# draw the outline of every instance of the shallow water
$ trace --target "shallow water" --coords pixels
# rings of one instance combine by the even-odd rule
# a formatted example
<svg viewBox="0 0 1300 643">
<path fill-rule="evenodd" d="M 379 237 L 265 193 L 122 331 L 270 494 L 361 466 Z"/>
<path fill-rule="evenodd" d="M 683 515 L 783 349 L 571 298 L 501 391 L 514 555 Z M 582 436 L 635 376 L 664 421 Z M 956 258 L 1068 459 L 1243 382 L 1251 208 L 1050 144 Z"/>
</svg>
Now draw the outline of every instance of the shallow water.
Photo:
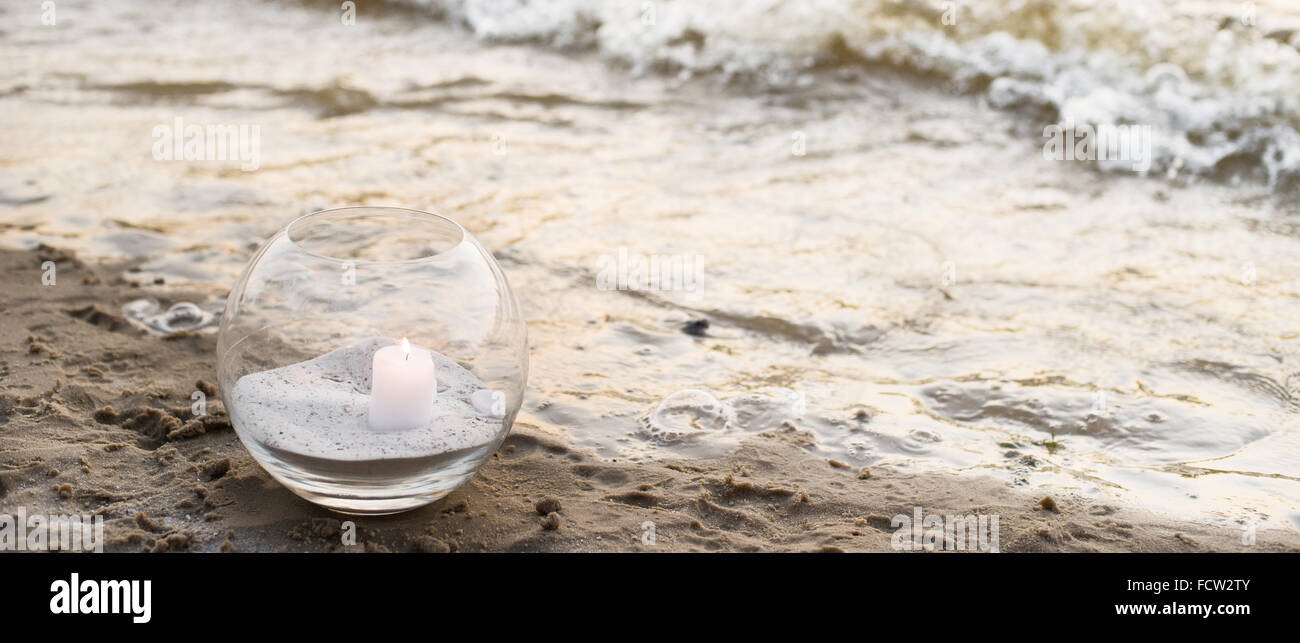
<svg viewBox="0 0 1300 643">
<path fill-rule="evenodd" d="M 1175 29 L 1078 4 L 979 5 L 948 35 L 933 24 L 936 14 L 889 3 L 755 3 L 712 13 L 664 2 L 648 26 L 644 14 L 607 3 L 565 3 L 543 15 L 503 11 L 514 3 L 464 2 L 442 11 L 363 3 L 354 26 L 342 25 L 334 3 L 58 3 L 58 26 L 46 27 L 28 4 L 0 4 L 0 121 L 0 244 L 68 246 L 91 258 L 141 257 L 142 295 L 166 301 L 173 289 L 207 292 L 212 312 L 262 238 L 311 209 L 368 203 L 434 210 L 456 218 L 497 254 L 529 317 L 533 370 L 520 422 L 541 426 L 612 459 L 716 455 L 763 431 L 846 463 L 982 473 L 1061 495 L 1109 496 L 1193 519 L 1300 525 L 1300 336 L 1300 242 L 1294 193 L 1297 55 L 1277 38 L 1216 25 L 1240 3 L 1183 4 Z M 1077 122 L 1150 122 L 1154 131 L 1152 169 L 1143 175 L 1085 162 L 1043 160 L 1043 128 L 1073 115 Z M 259 126 L 258 162 L 154 160 L 154 130 L 183 123 Z M 657 290 L 619 290 L 651 256 L 668 258 Z M 1296 10 L 1260 2 L 1259 26 L 1295 24 Z"/>
</svg>

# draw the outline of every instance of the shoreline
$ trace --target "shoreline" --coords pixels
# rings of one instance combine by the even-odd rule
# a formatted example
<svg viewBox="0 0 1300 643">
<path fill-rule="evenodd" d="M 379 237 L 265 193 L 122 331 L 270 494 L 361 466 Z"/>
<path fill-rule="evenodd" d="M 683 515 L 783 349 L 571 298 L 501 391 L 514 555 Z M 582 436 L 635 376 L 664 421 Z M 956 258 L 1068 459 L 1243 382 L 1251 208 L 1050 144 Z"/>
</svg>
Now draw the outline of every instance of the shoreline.
<svg viewBox="0 0 1300 643">
<path fill-rule="evenodd" d="M 0 297 L 5 322 L 0 330 L 0 513 L 54 514 L 87 513 L 105 516 L 106 551 L 893 551 L 894 515 L 924 515 L 998 516 L 1001 552 L 1074 551 L 1298 551 L 1300 533 L 1285 529 L 1259 529 L 1254 547 L 1243 545 L 1240 530 L 1205 523 L 1181 521 L 1133 507 L 1066 494 L 1040 506 L 1043 495 L 980 476 L 908 472 L 891 466 L 853 467 L 809 452 L 794 426 L 751 435 L 727 455 L 708 458 L 658 458 L 635 462 L 600 458 L 521 418 L 498 452 L 465 485 L 431 506 L 394 516 L 351 518 L 316 507 L 274 482 L 250 457 L 230 426 L 214 388 L 216 334 L 181 333 L 164 338 L 144 334 L 121 317 L 121 305 L 145 293 L 122 278 L 128 264 L 86 265 L 67 252 L 45 246 L 31 250 L 1 250 L 0 261 L 12 285 Z M 192 389 L 207 395 L 207 416 L 189 417 Z M 343 546 L 340 528 L 349 519 L 356 523 L 356 545 Z M 57 264 L 57 283 L 41 285 L 42 262 Z M 645 545 L 646 521 L 653 522 L 654 545 Z"/>
</svg>

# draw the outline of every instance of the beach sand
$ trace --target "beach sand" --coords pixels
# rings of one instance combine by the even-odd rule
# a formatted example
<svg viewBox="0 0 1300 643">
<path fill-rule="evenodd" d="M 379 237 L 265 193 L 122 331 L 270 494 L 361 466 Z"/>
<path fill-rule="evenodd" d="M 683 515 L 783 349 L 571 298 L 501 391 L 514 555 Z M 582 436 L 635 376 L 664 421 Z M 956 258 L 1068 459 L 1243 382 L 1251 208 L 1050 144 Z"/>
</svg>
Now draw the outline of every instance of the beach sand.
<svg viewBox="0 0 1300 643">
<path fill-rule="evenodd" d="M 87 266 L 68 253 L 44 246 L 30 251 L 0 251 L 0 268 L 10 285 L 0 293 L 0 384 L 0 506 L 24 506 L 28 513 L 104 515 L 107 551 L 404 551 L 437 552 L 518 551 L 892 551 L 893 517 L 923 506 L 925 514 L 999 516 L 999 551 L 1294 551 L 1300 544 L 1294 530 L 1259 530 L 1254 546 L 1244 546 L 1237 531 L 1175 520 L 1104 502 L 1060 498 L 1053 508 L 1038 495 L 991 478 L 907 472 L 887 466 L 855 467 L 808 452 L 809 436 L 793 427 L 756 434 L 725 457 L 630 462 L 598 458 L 528 423 L 519 422 L 501 448 L 469 483 L 429 507 L 390 517 L 350 518 L 318 508 L 276 484 L 242 448 L 213 390 L 215 335 L 182 333 L 161 340 L 132 326 L 117 311 L 140 294 L 124 277 L 130 265 Z M 207 414 L 196 419 L 191 409 L 193 391 L 206 392 Z M 43 263 L 57 265 L 55 284 L 42 285 Z M 343 544 L 345 520 L 356 522 L 355 544 Z"/>
</svg>

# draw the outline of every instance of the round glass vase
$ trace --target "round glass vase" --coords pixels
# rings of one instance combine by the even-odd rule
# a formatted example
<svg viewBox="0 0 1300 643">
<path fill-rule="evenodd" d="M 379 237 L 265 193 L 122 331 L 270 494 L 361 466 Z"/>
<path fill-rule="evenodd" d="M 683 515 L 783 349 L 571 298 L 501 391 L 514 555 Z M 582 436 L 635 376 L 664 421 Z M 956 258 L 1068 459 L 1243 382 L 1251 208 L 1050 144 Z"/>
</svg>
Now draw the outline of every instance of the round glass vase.
<svg viewBox="0 0 1300 643">
<path fill-rule="evenodd" d="M 508 433 L 521 404 L 528 368 L 526 327 L 517 302 L 496 260 L 465 230 L 450 219 L 430 213 L 387 207 L 352 207 L 317 212 L 299 218 L 270 238 L 251 260 L 228 298 L 218 339 L 218 375 L 222 398 L 232 424 L 249 453 L 280 483 L 307 500 L 339 512 L 366 515 L 396 513 L 434 502 L 464 483 L 497 448 Z"/>
</svg>

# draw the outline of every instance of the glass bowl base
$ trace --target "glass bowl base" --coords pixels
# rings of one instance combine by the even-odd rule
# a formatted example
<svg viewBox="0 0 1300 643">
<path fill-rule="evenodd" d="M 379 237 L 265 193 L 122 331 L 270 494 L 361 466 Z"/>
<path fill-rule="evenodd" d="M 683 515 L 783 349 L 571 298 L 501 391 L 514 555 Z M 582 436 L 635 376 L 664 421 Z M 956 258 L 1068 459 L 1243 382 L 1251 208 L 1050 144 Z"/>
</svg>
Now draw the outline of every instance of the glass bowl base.
<svg viewBox="0 0 1300 643">
<path fill-rule="evenodd" d="M 256 460 L 275 479 L 297 495 L 313 503 L 340 513 L 352 515 L 386 515 L 412 510 L 438 501 L 466 482 L 495 450 L 496 444 L 440 455 L 434 458 L 341 461 L 295 454 L 253 443 L 248 445 Z"/>
</svg>

